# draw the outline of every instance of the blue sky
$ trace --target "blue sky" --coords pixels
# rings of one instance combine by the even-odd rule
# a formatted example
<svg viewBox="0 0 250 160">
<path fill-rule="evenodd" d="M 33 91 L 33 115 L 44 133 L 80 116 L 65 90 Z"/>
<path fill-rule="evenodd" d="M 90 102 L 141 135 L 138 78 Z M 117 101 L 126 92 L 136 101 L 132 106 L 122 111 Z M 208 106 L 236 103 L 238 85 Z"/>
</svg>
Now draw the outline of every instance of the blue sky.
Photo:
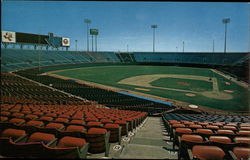
<svg viewBox="0 0 250 160">
<path fill-rule="evenodd" d="M 1 26 L 2 30 L 31 33 L 45 34 L 46 35 L 51 32 L 58 36 L 67 37 L 71 38 L 71 49 L 75 50 L 75 40 L 78 40 L 78 50 L 86 50 L 86 25 L 84 22 L 85 17 L 91 20 L 90 28 L 99 28 L 98 45 L 98 51 L 126 51 L 128 46 L 129 51 L 152 51 L 152 45 L 153 31 L 150 25 L 157 24 L 155 43 L 155 51 L 159 51 L 163 52 L 168 51 L 182 51 L 182 42 L 185 41 L 185 51 L 190 52 L 211 52 L 213 48 L 213 39 L 215 43 L 215 51 L 219 52 L 223 52 L 224 46 L 224 25 L 222 19 L 228 17 L 232 20 L 228 25 L 227 52 L 245 52 L 250 50 L 250 36 L 249 25 L 250 3 L 222 2 L 135 2 L 95 1 L 95 2 L 81 1 L 2 1 L 1 17 L 2 21 Z M 90 40 L 90 50 L 91 48 L 91 38 Z"/>
</svg>

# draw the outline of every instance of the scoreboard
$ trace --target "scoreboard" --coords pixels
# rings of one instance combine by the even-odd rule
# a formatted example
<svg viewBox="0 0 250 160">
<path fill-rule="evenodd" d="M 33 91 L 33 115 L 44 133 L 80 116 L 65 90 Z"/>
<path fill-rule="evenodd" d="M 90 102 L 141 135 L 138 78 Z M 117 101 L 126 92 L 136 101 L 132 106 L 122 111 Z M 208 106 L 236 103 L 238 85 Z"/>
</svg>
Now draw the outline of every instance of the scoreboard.
<svg viewBox="0 0 250 160">
<path fill-rule="evenodd" d="M 16 32 L 16 42 L 19 43 L 28 43 L 43 44 L 47 44 L 46 40 L 44 40 L 49 38 L 48 34 L 46 37 L 46 35 L 42 35 L 34 34 L 26 33 Z"/>
<path fill-rule="evenodd" d="M 53 33 L 49 33 L 48 35 L 43 35 L 28 33 L 17 32 L 7 31 L 2 31 L 1 34 L 1 41 L 5 43 L 20 43 L 37 44 L 43 44 L 52 46 L 56 48 L 59 47 L 69 47 L 70 45 L 70 38 L 60 37 L 53 36 Z"/>
</svg>

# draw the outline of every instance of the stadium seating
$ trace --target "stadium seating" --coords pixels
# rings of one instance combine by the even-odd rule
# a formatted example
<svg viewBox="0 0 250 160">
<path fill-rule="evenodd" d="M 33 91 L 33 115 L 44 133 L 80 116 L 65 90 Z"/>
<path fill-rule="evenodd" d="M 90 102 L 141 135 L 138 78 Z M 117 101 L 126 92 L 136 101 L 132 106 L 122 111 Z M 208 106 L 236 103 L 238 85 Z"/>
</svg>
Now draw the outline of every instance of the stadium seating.
<svg viewBox="0 0 250 160">
<path fill-rule="evenodd" d="M 112 52 L 94 53 L 89 54 L 85 52 L 69 51 L 62 51 L 42 50 L 22 49 L 1 48 L 2 57 L 1 60 L 2 60 L 1 67 L 2 71 L 12 71 L 20 69 L 24 69 L 37 67 L 38 65 L 45 66 L 50 66 L 64 64 L 73 64 L 86 63 L 93 62 L 91 63 L 100 62 L 104 63 L 107 62 L 120 62 L 116 55 Z M 40 63 L 39 61 L 40 58 Z"/>
<path fill-rule="evenodd" d="M 53 87 L 71 94 L 76 95 L 80 97 L 85 98 L 89 100 L 96 101 L 100 104 L 103 104 L 107 106 L 107 107 L 120 109 L 125 110 L 132 110 L 146 112 L 151 115 L 157 113 L 159 113 L 172 109 L 172 108 L 166 105 L 154 102 L 147 100 L 141 99 L 134 97 L 126 95 L 119 94 L 119 93 L 90 86 L 82 84 L 77 83 L 73 81 L 65 80 L 52 77 L 44 75 L 42 76 L 38 76 L 36 75 L 38 71 L 36 70 L 28 70 L 24 71 L 20 71 L 16 73 L 30 79 L 37 81 L 46 85 L 54 84 L 53 85 Z M 131 120 L 127 120 L 132 122 L 129 122 L 129 131 L 131 131 L 135 124 Z"/>
<path fill-rule="evenodd" d="M 162 113 L 162 119 L 170 137 L 172 143 L 173 150 L 178 149 L 178 158 L 181 159 L 241 159 L 249 159 L 250 151 L 250 116 L 246 115 L 229 115 L 173 112 L 169 112 L 172 108 L 162 104 L 125 95 L 91 86 L 80 84 L 72 80 L 66 80 L 55 78 L 41 74 L 46 70 L 35 68 L 38 66 L 47 66 L 47 70 L 79 67 L 89 63 L 90 66 L 96 63 L 132 63 L 136 62 L 143 63 L 168 63 L 181 64 L 214 65 L 228 65 L 240 62 L 248 55 L 244 53 L 215 54 L 211 57 L 210 53 L 151 53 L 139 52 L 125 53 L 103 52 L 92 53 L 69 51 L 54 51 L 23 49 L 24 50 L 2 48 L 1 65 L 1 69 L 6 72 L 1 72 L 1 91 L 0 134 L 0 156 L 6 157 L 23 158 L 79 158 L 84 159 L 91 155 L 100 154 L 104 154 L 105 158 L 109 157 L 111 146 L 117 144 L 123 146 L 122 138 L 129 138 L 139 125 L 141 125 L 148 115 L 153 115 Z M 16 71 L 13 73 L 6 73 L 10 71 Z M 83 97 L 78 99 L 76 96 Z M 21 78 L 20 76 L 30 79 Z"/>
</svg>

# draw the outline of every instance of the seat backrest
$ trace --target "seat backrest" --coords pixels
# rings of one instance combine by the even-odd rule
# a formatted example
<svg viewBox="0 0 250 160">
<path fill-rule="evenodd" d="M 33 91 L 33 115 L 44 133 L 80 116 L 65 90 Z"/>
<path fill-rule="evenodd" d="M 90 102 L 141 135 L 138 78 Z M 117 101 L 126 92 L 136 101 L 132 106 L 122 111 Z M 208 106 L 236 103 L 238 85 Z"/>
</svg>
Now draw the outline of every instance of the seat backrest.
<svg viewBox="0 0 250 160">
<path fill-rule="evenodd" d="M 24 130 L 22 130 L 9 128 L 7 129 L 6 129 L 2 132 L 0 136 L 1 138 L 4 137 L 11 137 L 12 139 L 16 139 L 25 135 L 26 135 L 26 131 Z"/>
<path fill-rule="evenodd" d="M 225 155 L 224 151 L 220 148 L 216 146 L 199 145 L 194 145 L 196 146 L 193 146 L 192 150 L 193 156 L 200 159 L 201 160 L 223 160 L 223 159 Z"/>
<path fill-rule="evenodd" d="M 250 144 L 250 137 L 235 137 L 235 142 L 238 143 L 243 143 Z"/>
<path fill-rule="evenodd" d="M 190 128 L 176 128 L 175 132 L 176 130 L 176 133 L 190 133 L 188 134 L 192 133 L 192 130 Z"/>
<path fill-rule="evenodd" d="M 246 130 L 238 130 L 240 131 L 236 134 L 241 135 L 243 135 L 250 136 L 250 131 Z"/>
<path fill-rule="evenodd" d="M 39 126 L 44 126 L 44 123 L 41 121 L 32 120 L 26 123 L 28 124 L 25 125 L 30 126 L 36 126 L 41 127 Z"/>
<path fill-rule="evenodd" d="M 249 160 L 250 156 L 250 148 L 246 147 L 234 147 L 233 150 L 233 152 L 239 160 Z"/>
<path fill-rule="evenodd" d="M 176 123 L 178 124 L 173 124 L 172 127 L 175 128 L 183 128 L 187 127 L 183 124 L 182 124 Z"/>
<path fill-rule="evenodd" d="M 64 125 L 60 123 L 48 123 L 46 126 L 46 128 L 51 128 L 60 129 L 64 127 Z"/>
<path fill-rule="evenodd" d="M 25 123 L 25 120 L 23 119 L 17 118 L 13 118 L 9 120 L 9 122 L 14 124 L 19 125 Z"/>
<path fill-rule="evenodd" d="M 52 134 L 37 132 L 33 133 L 28 139 L 27 142 L 42 142 L 47 143 L 55 139 L 55 136 Z"/>
<path fill-rule="evenodd" d="M 82 138 L 70 137 L 71 136 L 66 136 L 62 138 L 61 138 L 58 143 L 57 147 L 62 148 L 75 147 L 79 147 L 79 148 L 83 147 L 86 143 L 86 140 Z"/>
<path fill-rule="evenodd" d="M 234 135 L 235 133 L 231 130 L 227 130 L 219 129 L 221 130 L 217 130 L 217 134 L 225 134 Z"/>
<path fill-rule="evenodd" d="M 82 126 L 74 125 L 69 125 L 66 129 L 65 131 L 70 132 L 82 132 L 86 129 Z"/>
<path fill-rule="evenodd" d="M 186 141 L 191 142 L 202 143 L 203 142 L 203 138 L 201 136 L 197 135 L 187 134 L 185 134 L 181 136 L 181 141 Z"/>
<path fill-rule="evenodd" d="M 202 126 L 201 125 L 197 125 L 193 124 L 188 126 L 190 127 L 188 128 L 196 128 L 196 129 L 200 128 L 201 130 Z"/>
<path fill-rule="evenodd" d="M 210 129 L 197 129 L 196 132 L 202 134 L 213 134 L 213 131 Z"/>
<path fill-rule="evenodd" d="M 227 143 L 228 144 L 232 142 L 230 138 L 225 136 L 210 136 L 209 138 L 209 142 L 223 143 Z"/>
</svg>

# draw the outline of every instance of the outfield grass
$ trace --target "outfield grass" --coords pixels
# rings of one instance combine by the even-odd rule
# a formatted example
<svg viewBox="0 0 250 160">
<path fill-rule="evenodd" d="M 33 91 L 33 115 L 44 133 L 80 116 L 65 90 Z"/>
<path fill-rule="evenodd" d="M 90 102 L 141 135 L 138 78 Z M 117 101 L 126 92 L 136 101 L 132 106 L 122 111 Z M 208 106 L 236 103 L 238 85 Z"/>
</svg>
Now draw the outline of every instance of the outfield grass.
<svg viewBox="0 0 250 160">
<path fill-rule="evenodd" d="M 230 111 L 248 111 L 249 104 L 248 99 L 249 91 L 233 82 L 231 82 L 231 85 L 227 85 L 224 83 L 229 81 L 222 76 L 215 73 L 214 76 L 217 78 L 220 91 L 227 90 L 231 90 L 235 91 L 232 93 L 233 99 L 229 100 L 221 100 L 210 98 L 204 96 L 199 94 L 195 97 L 191 97 L 185 96 L 186 92 L 182 92 L 159 89 L 145 87 L 143 88 L 150 89 L 150 91 L 141 91 L 135 90 L 136 86 L 130 85 L 118 84 L 119 81 L 126 78 L 140 75 L 163 74 L 172 74 L 193 75 L 197 75 L 201 76 L 212 77 L 213 73 L 211 70 L 204 68 L 178 67 L 174 66 L 152 66 L 128 65 L 124 66 L 118 65 L 120 66 L 109 66 L 89 67 L 59 72 L 56 72 L 56 74 L 77 79 L 83 80 L 116 87 L 135 91 L 144 93 L 187 102 L 194 104 L 199 105 Z M 174 85 L 175 87 L 189 90 L 189 89 L 197 91 L 211 91 L 211 84 L 210 82 L 191 80 L 183 79 L 167 78 L 163 78 L 152 82 L 152 85 L 164 87 L 168 87 Z M 188 88 L 188 86 L 180 85 L 176 84 L 176 81 L 184 81 L 191 84 L 191 88 Z M 169 85 L 164 82 L 168 81 Z"/>
</svg>

